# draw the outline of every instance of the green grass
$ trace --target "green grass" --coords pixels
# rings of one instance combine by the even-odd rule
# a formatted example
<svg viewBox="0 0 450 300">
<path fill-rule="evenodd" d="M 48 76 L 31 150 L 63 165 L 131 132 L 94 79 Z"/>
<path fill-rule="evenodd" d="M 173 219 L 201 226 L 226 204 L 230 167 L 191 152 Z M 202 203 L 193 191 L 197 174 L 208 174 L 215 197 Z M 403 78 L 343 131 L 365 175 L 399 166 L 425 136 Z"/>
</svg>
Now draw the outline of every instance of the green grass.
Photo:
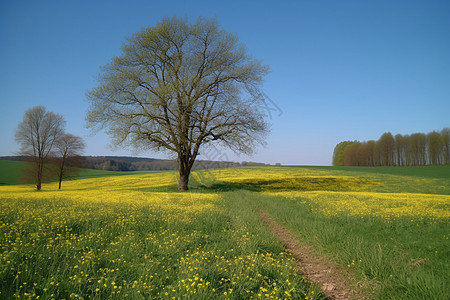
<svg viewBox="0 0 450 300">
<path fill-rule="evenodd" d="M 0 160 L 0 185 L 13 185 L 20 184 L 20 174 L 19 170 L 25 168 L 27 164 L 26 162 L 16 161 Z M 167 171 L 133 171 L 129 172 L 117 171 L 109 171 L 89 169 L 80 169 L 79 173 L 72 175 L 64 180 L 73 180 L 114 176 L 133 175 L 154 173 L 165 172 Z"/>
<path fill-rule="evenodd" d="M 314 211 L 311 206 L 300 199 L 294 200 L 250 194 L 246 196 L 257 206 L 265 210 L 278 222 L 296 234 L 301 240 L 313 245 L 318 251 L 331 257 L 342 267 L 352 269 L 361 282 L 366 282 L 366 292 L 377 299 L 446 299 L 449 292 L 450 267 L 449 263 L 450 255 L 448 238 L 450 229 L 448 219 L 424 219 L 411 221 L 409 217 L 397 218 L 387 222 L 375 217 L 339 216 L 325 216 Z"/>
<path fill-rule="evenodd" d="M 6 185 L 19 184 L 19 180 L 20 176 L 19 169 L 23 168 L 27 165 L 26 164 L 25 162 L 13 161 L 4 160 L 0 160 L 0 185 Z"/>
<path fill-rule="evenodd" d="M 426 166 L 404 167 L 319 167 L 301 167 L 306 168 L 322 170 L 331 170 L 362 173 L 381 174 L 395 175 L 402 176 L 408 176 L 424 178 L 431 178 L 450 179 L 450 165 L 444 166 Z"/>
<path fill-rule="evenodd" d="M 115 176 L 137 175 L 144 174 L 157 173 L 166 172 L 170 172 L 168 171 L 109 171 L 90 169 L 80 169 L 80 172 L 71 177 L 70 180 L 87 179 L 104 177 Z"/>
<path fill-rule="evenodd" d="M 450 276 L 449 219 L 400 217 L 387 220 L 375 216 L 324 215 L 317 210 L 315 205 L 303 197 L 291 198 L 265 195 L 261 192 L 274 185 L 284 191 L 303 189 L 307 190 L 341 191 L 350 183 L 367 192 L 450 194 L 449 167 L 379 168 L 302 167 L 285 167 L 272 170 L 297 170 L 305 173 L 295 180 L 287 176 L 285 187 L 282 179 L 261 178 L 230 183 L 221 180 L 220 176 L 210 176 L 214 170 L 197 171 L 198 177 L 192 177 L 190 194 L 193 200 L 183 201 L 177 199 L 177 186 L 175 182 L 165 185 L 136 189 L 145 199 L 102 200 L 97 202 L 70 200 L 64 196 L 64 190 L 46 199 L 45 193 L 35 193 L 42 198 L 11 199 L 0 196 L 0 299 L 31 298 L 54 299 L 156 299 L 231 299 L 266 298 L 324 299 L 317 286 L 308 282 L 296 271 L 291 257 L 257 214 L 257 209 L 263 209 L 277 222 L 292 231 L 301 241 L 309 243 L 320 253 L 326 255 L 337 264 L 352 272 L 370 299 L 447 299 L 450 292 L 448 280 Z M 148 174 L 156 172 L 119 172 L 83 170 L 76 179 L 92 179 L 116 175 L 126 182 L 126 175 Z M 20 163 L 0 161 L 0 177 L 4 183 L 15 184 L 17 179 L 11 175 Z M 218 193 L 220 198 L 205 209 L 197 210 L 203 203 L 195 197 Z M 151 201 L 152 193 L 160 194 L 165 192 L 173 197 L 162 206 Z M 250 171 L 257 168 L 228 170 L 229 172 Z M 335 180 L 332 176 L 344 176 Z"/>
</svg>

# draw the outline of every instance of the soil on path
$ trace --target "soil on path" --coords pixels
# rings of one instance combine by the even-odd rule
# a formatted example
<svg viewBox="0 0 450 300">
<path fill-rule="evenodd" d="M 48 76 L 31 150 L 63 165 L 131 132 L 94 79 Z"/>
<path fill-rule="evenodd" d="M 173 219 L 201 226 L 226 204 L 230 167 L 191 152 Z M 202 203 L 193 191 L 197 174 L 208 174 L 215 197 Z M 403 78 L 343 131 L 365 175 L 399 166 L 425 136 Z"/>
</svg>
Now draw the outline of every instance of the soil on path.
<svg viewBox="0 0 450 300">
<path fill-rule="evenodd" d="M 260 216 L 266 224 L 270 227 L 272 231 L 284 244 L 286 249 L 290 251 L 296 260 L 296 266 L 307 279 L 318 284 L 329 299 L 366 299 L 362 293 L 359 287 L 351 286 L 350 282 L 351 274 L 334 264 L 325 257 L 317 255 L 312 247 L 305 243 L 300 243 L 298 239 L 288 230 L 278 224 L 262 210 L 257 210 Z"/>
</svg>

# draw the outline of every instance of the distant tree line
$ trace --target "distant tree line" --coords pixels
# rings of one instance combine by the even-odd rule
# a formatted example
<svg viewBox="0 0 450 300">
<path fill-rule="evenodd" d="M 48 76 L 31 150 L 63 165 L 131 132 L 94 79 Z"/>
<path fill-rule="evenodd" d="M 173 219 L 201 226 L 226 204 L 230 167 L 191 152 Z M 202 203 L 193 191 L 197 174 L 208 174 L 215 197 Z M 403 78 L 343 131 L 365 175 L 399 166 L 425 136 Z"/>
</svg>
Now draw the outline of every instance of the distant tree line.
<svg viewBox="0 0 450 300">
<path fill-rule="evenodd" d="M 416 133 L 409 135 L 404 135 L 398 134 L 394 136 L 389 132 L 383 134 L 377 141 L 373 140 L 363 142 L 357 141 L 345 141 L 336 145 L 333 155 L 333 166 L 413 166 L 436 165 L 445 165 L 450 164 L 450 128 L 445 128 L 439 132 L 435 131 L 427 133 Z"/>
<path fill-rule="evenodd" d="M 178 170 L 178 163 L 176 160 L 172 160 L 148 158 L 109 156 L 77 156 L 72 158 L 66 163 L 67 167 L 77 167 L 100 170 L 113 171 L 133 171 L 162 170 Z M 250 162 L 237 162 L 221 161 L 199 160 L 194 163 L 193 170 L 219 168 L 240 167 L 251 166 L 264 166 L 264 163 Z M 29 157 L 21 156 L 5 156 L 0 158 L 0 160 L 27 161 Z"/>
<path fill-rule="evenodd" d="M 157 170 L 178 170 L 178 164 L 177 160 L 171 160 L 147 158 L 126 157 L 104 156 L 88 156 L 84 158 L 86 168 L 111 171 L 134 171 Z M 201 169 L 224 168 L 246 166 L 262 166 L 266 164 L 262 163 L 248 162 L 237 163 L 239 162 L 217 161 L 199 160 L 194 163 L 193 168 L 195 170 Z"/>
</svg>

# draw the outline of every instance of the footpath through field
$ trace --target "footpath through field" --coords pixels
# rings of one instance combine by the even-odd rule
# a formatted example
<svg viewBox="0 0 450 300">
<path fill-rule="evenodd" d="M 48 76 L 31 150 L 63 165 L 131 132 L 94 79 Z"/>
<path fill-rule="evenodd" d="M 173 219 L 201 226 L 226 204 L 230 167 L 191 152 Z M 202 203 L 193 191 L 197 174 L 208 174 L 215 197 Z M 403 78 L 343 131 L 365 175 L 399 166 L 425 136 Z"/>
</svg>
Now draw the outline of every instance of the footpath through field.
<svg viewBox="0 0 450 300">
<path fill-rule="evenodd" d="M 269 226 L 272 231 L 284 244 L 287 250 L 289 250 L 296 259 L 296 265 L 301 273 L 309 280 L 319 285 L 324 293 L 331 299 L 366 299 L 358 287 L 351 286 L 349 279 L 352 275 L 338 267 L 325 257 L 317 255 L 312 247 L 305 243 L 301 243 L 289 230 L 278 224 L 263 210 L 258 209 L 258 213 L 265 223 Z"/>
</svg>

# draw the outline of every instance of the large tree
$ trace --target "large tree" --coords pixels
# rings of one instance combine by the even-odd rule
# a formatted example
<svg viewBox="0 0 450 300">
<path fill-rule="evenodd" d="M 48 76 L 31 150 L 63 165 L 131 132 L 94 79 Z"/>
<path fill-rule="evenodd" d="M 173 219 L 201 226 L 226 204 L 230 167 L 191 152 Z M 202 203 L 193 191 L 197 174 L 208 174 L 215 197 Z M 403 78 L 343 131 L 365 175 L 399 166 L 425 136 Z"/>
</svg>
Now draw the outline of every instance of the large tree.
<svg viewBox="0 0 450 300">
<path fill-rule="evenodd" d="M 202 151 L 213 141 L 228 147 L 235 151 L 249 153 L 253 150 L 255 143 L 263 141 L 267 128 L 262 109 L 263 100 L 257 90 L 263 78 L 268 72 L 268 67 L 248 55 L 244 46 L 239 43 L 235 35 L 226 32 L 219 28 L 216 21 L 199 18 L 196 23 L 190 24 L 185 19 L 171 18 L 164 18 L 160 23 L 153 27 L 143 29 L 129 38 L 122 48 L 123 54 L 115 58 L 102 69 L 98 86 L 88 92 L 88 99 L 92 102 L 87 117 L 88 127 L 104 127 L 113 138 L 113 144 L 122 145 L 130 145 L 135 148 L 161 150 L 166 150 L 176 153 L 179 167 L 179 190 L 187 190 L 190 172 L 202 146 Z"/>
<path fill-rule="evenodd" d="M 37 190 L 41 190 L 44 172 L 44 165 L 51 152 L 55 142 L 63 133 L 65 124 L 63 117 L 61 115 L 46 111 L 46 109 L 42 106 L 37 106 L 26 111 L 24 115 L 23 120 L 18 126 L 15 133 L 15 139 L 20 145 L 20 154 L 29 158 L 31 162 L 31 168 L 28 170 L 31 174 L 36 184 Z"/>
<path fill-rule="evenodd" d="M 78 166 L 80 166 L 82 160 L 80 156 L 85 147 L 85 144 L 82 138 L 68 133 L 62 135 L 56 140 L 55 145 L 55 150 L 54 155 L 56 170 L 59 182 L 58 189 L 61 189 L 62 182 L 63 178 L 78 171 Z"/>
</svg>

